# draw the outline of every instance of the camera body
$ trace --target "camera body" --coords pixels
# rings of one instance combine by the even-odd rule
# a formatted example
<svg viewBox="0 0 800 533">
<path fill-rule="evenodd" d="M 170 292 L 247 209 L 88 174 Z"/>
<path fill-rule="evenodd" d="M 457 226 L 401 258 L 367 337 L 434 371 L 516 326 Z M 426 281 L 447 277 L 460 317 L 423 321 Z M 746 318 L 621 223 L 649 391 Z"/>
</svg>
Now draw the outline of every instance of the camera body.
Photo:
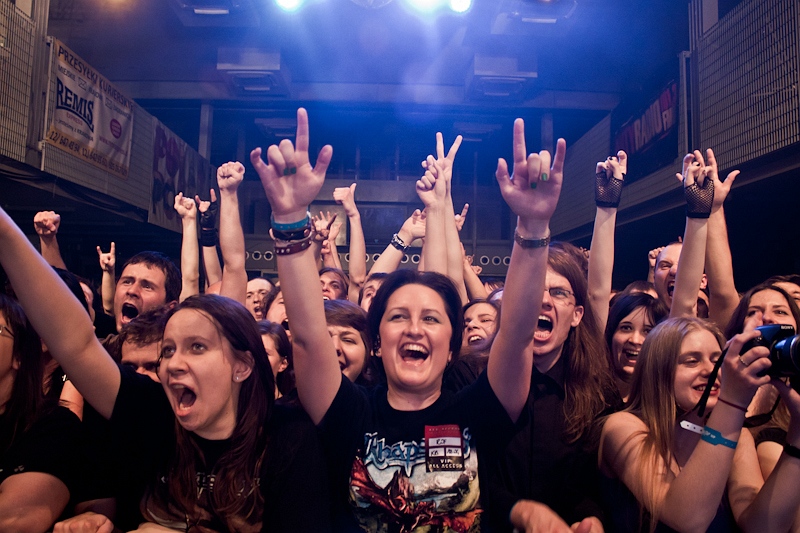
<svg viewBox="0 0 800 533">
<path fill-rule="evenodd" d="M 759 331 L 760 336 L 746 343 L 741 350 L 741 355 L 754 347 L 759 346 L 767 347 L 770 351 L 769 358 L 771 365 L 765 374 L 777 378 L 785 377 L 794 378 L 800 377 L 800 335 L 796 335 L 793 327 L 789 325 L 771 324 L 755 328 Z M 793 382 L 798 381 L 796 378 Z"/>
</svg>

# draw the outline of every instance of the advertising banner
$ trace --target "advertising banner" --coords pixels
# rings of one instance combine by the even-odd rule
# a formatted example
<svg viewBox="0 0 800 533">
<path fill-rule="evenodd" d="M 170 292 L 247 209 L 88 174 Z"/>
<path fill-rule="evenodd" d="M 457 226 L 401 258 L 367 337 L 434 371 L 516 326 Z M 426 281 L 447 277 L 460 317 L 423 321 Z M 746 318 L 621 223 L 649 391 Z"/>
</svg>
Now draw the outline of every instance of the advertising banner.
<svg viewBox="0 0 800 533">
<path fill-rule="evenodd" d="M 181 231 L 180 218 L 174 208 L 175 195 L 182 192 L 185 197 L 194 198 L 197 193 L 203 200 L 209 200 L 209 189 L 216 184 L 215 174 L 216 169 L 178 136 L 153 117 L 154 139 L 152 199 L 148 220 L 149 222 L 171 230 Z"/>
<path fill-rule="evenodd" d="M 614 133 L 612 145 L 614 153 L 623 149 L 634 163 L 629 168 L 625 183 L 630 183 L 672 163 L 678 156 L 678 86 L 676 81 L 671 81 L 664 86 L 645 104 L 628 115 L 624 110 L 612 113 L 612 126 Z"/>
<path fill-rule="evenodd" d="M 52 46 L 57 56 L 55 73 L 56 91 L 53 118 L 46 137 L 48 143 L 116 176 L 126 179 L 129 171 L 133 123 L 133 103 L 106 79 L 59 41 L 54 39 Z"/>
</svg>

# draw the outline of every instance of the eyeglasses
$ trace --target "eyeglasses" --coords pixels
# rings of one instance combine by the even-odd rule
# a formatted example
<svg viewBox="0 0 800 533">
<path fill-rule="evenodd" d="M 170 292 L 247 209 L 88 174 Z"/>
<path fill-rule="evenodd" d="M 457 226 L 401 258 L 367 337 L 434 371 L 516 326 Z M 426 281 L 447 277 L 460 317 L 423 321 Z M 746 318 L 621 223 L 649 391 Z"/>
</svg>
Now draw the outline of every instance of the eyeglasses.
<svg viewBox="0 0 800 533">
<path fill-rule="evenodd" d="M 570 297 L 574 296 L 574 293 L 566 289 L 558 287 L 552 287 L 547 289 L 547 290 L 552 298 L 559 301 L 569 301 Z"/>
<path fill-rule="evenodd" d="M 9 337 L 14 338 L 14 335 L 10 328 L 6 325 L 0 324 L 0 335 L 6 333 Z"/>
</svg>

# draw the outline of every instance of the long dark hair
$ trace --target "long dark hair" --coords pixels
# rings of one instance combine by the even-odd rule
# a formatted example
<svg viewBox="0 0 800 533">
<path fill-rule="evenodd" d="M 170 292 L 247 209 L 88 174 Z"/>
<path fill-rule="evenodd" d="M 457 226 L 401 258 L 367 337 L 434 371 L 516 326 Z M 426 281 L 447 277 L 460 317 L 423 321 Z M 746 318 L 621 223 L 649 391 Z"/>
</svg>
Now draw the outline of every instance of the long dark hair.
<svg viewBox="0 0 800 533">
<path fill-rule="evenodd" d="M 197 473 L 213 465 L 206 465 L 202 450 L 190 434 L 176 421 L 176 451 L 168 469 L 165 483 L 159 483 L 143 502 L 143 513 L 147 516 L 161 517 L 165 512 L 173 519 L 198 521 L 204 511 L 212 513 L 212 517 L 221 520 L 227 530 L 238 531 L 246 524 L 251 527 L 260 524 L 264 503 L 258 483 L 268 437 L 265 427 L 274 406 L 274 379 L 257 325 L 245 307 L 230 299 L 215 295 L 198 295 L 188 298 L 174 309 L 170 316 L 183 309 L 194 309 L 208 317 L 231 347 L 234 357 L 252 366 L 252 373 L 241 385 L 237 407 L 236 424 L 230 439 L 230 446 L 221 456 L 208 474 L 213 474 L 216 479 L 205 506 L 198 504 Z"/>
<path fill-rule="evenodd" d="M 385 311 L 390 297 L 397 289 L 410 284 L 419 284 L 434 290 L 444 301 L 445 308 L 452 330 L 449 348 L 452 353 L 450 366 L 457 360 L 461 346 L 463 334 L 463 317 L 461 301 L 455 286 L 451 280 L 445 276 L 434 272 L 419 272 L 415 270 L 404 269 L 393 272 L 387 276 L 373 298 L 367 317 L 367 321 L 375 352 L 380 346 L 380 339 L 379 332 L 381 320 Z M 382 361 L 375 366 L 383 373 Z M 381 358 L 375 358 L 378 362 Z"/>
<path fill-rule="evenodd" d="M 579 258 L 583 255 L 576 247 L 567 243 L 554 243 L 549 247 L 548 265 L 553 271 L 567 279 L 575 296 L 577 306 L 584 306 L 584 315 L 578 326 L 571 328 L 563 347 L 561 357 L 566 357 L 565 399 L 563 405 L 566 424 L 565 435 L 569 441 L 574 442 L 583 436 L 593 425 L 598 416 L 607 409 L 620 403 L 609 365 L 608 348 L 603 342 L 591 307 L 587 299 L 588 285 Z"/>
<path fill-rule="evenodd" d="M 12 359 L 18 366 L 12 387 L 11 395 L 5 406 L 4 417 L 10 422 L 11 430 L 8 435 L 8 441 L 0 441 L 0 457 L 8 449 L 18 436 L 27 431 L 42 413 L 45 400 L 42 387 L 44 371 L 40 338 L 28 320 L 21 306 L 8 296 L 0 294 L 0 313 L 4 317 L 10 333 L 13 337 Z"/>
<path fill-rule="evenodd" d="M 724 330 L 725 339 L 729 339 L 743 331 L 744 325 L 752 297 L 757 293 L 767 290 L 771 290 L 780 294 L 784 297 L 798 327 L 800 327 L 800 310 L 792 297 L 783 289 L 770 283 L 765 282 L 753 287 L 743 294 L 738 305 L 735 309 L 729 322 Z"/>
<path fill-rule="evenodd" d="M 287 367 L 275 377 L 278 389 L 283 396 L 289 393 L 295 388 L 295 383 L 293 363 L 293 352 L 292 345 L 282 325 L 266 320 L 261 320 L 257 322 L 261 336 L 268 336 L 274 342 L 278 355 L 287 361 Z"/>
</svg>

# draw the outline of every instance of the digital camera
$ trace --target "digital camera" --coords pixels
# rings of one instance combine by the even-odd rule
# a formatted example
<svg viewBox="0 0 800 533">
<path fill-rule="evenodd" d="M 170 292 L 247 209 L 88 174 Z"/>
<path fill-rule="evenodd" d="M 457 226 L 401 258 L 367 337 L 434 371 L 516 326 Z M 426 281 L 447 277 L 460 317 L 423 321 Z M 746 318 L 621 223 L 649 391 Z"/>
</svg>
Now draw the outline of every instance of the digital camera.
<svg viewBox="0 0 800 533">
<path fill-rule="evenodd" d="M 769 359 L 772 366 L 764 373 L 772 377 L 786 377 L 793 378 L 793 385 L 799 381 L 800 373 L 800 335 L 796 335 L 793 327 L 789 325 L 770 324 L 755 328 L 759 331 L 760 336 L 746 343 L 741 350 L 741 355 L 756 346 L 764 346 L 770 350 Z"/>
</svg>

